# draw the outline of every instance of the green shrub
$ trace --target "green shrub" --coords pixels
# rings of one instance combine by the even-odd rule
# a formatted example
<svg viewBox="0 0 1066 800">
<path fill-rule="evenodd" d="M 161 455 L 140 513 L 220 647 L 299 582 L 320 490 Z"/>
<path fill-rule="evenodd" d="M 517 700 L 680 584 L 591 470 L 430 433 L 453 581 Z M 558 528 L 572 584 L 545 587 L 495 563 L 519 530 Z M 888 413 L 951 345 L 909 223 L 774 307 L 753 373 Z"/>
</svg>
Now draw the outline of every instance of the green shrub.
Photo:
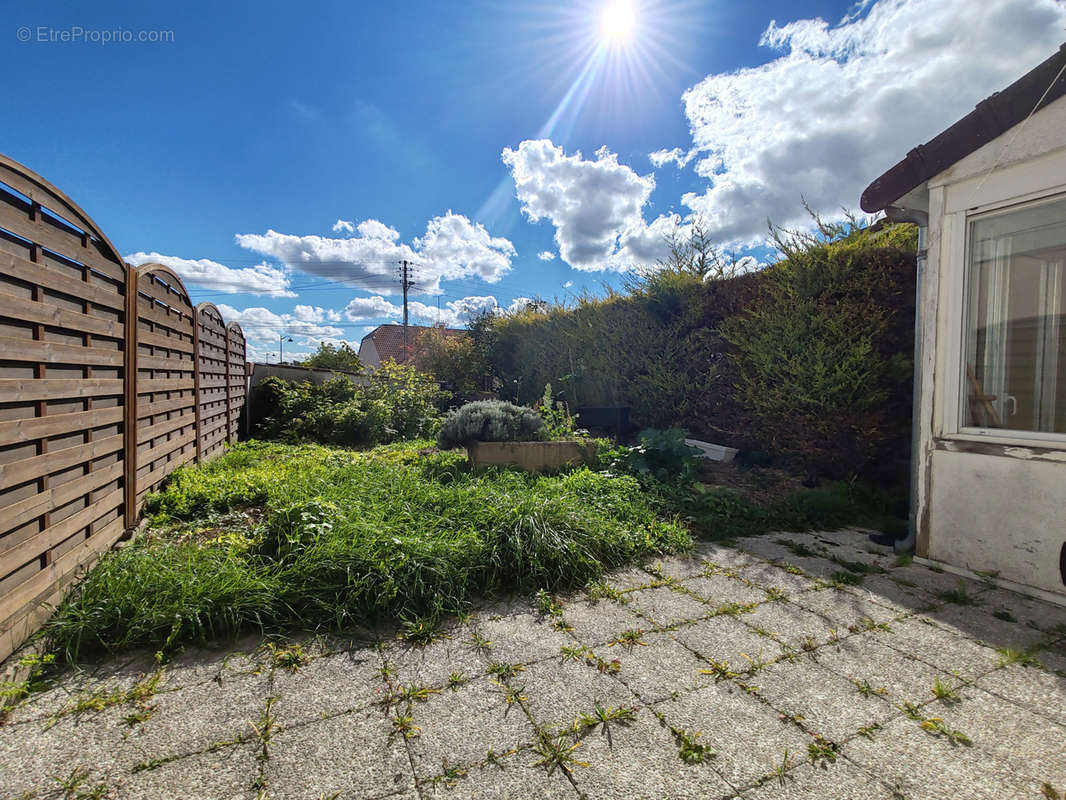
<svg viewBox="0 0 1066 800">
<path fill-rule="evenodd" d="M 307 382 L 289 382 L 276 378 L 266 379 L 253 394 L 253 405 L 263 419 L 258 432 L 261 436 L 289 441 L 306 441 L 351 446 L 370 445 L 433 435 L 441 418 L 435 404 L 441 393 L 435 381 L 411 367 L 387 360 L 376 369 L 366 382 L 356 383 L 346 376 L 338 376 L 318 385 Z"/>
<path fill-rule="evenodd" d="M 497 400 L 488 400 L 469 403 L 451 412 L 445 417 L 438 436 L 438 443 L 441 448 L 448 449 L 467 445 L 474 441 L 491 442 L 522 441 L 541 440 L 547 438 L 547 430 L 541 417 L 532 409 Z"/>
<path fill-rule="evenodd" d="M 646 429 L 639 434 L 639 444 L 632 447 L 619 447 L 611 468 L 629 472 L 643 478 L 652 478 L 660 482 L 670 484 L 691 484 L 699 474 L 699 449 L 685 444 L 686 432 L 677 428 L 665 430 Z"/>
</svg>

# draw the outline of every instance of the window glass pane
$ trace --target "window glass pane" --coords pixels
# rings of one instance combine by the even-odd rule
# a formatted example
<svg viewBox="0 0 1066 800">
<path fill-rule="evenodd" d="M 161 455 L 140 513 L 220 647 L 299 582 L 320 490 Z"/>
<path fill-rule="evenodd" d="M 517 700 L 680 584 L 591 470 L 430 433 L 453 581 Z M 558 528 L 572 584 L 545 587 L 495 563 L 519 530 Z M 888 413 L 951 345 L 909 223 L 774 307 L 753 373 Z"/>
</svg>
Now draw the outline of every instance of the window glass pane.
<svg viewBox="0 0 1066 800">
<path fill-rule="evenodd" d="M 962 377 L 961 420 L 963 426 L 1066 434 L 1066 231 L 1066 198 L 971 222 L 967 285 L 964 373 Z"/>
</svg>

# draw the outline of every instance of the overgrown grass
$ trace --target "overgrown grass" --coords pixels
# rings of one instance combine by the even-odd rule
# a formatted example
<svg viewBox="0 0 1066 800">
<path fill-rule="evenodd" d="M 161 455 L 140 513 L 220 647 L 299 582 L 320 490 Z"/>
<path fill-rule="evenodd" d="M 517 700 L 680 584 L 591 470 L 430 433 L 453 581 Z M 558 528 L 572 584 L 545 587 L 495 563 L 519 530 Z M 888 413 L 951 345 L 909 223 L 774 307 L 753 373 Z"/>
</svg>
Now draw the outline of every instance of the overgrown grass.
<svg viewBox="0 0 1066 800">
<path fill-rule="evenodd" d="M 549 477 L 499 470 L 471 473 L 462 453 L 420 453 L 426 442 L 384 446 L 361 452 L 310 445 L 252 443 L 241 445 L 203 467 L 175 471 L 162 494 L 149 496 L 145 511 L 153 517 L 150 535 L 105 556 L 46 626 L 54 648 L 73 659 L 87 652 L 143 645 L 166 648 L 182 642 L 223 638 L 248 630 L 270 630 L 293 626 L 341 630 L 393 618 L 415 619 L 462 611 L 478 596 L 507 591 L 557 590 L 584 585 L 611 569 L 640 556 L 686 548 L 691 540 L 683 525 L 662 517 L 636 479 L 581 469 Z"/>
</svg>

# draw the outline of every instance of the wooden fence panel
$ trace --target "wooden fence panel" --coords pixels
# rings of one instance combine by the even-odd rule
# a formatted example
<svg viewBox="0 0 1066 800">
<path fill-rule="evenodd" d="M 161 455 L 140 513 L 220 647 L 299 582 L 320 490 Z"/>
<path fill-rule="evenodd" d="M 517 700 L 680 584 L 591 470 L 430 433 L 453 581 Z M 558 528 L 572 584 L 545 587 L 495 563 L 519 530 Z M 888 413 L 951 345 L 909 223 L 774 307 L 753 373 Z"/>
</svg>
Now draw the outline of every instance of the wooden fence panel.
<svg viewBox="0 0 1066 800">
<path fill-rule="evenodd" d="M 124 395 L 129 355 L 126 340 L 127 268 L 116 249 L 82 210 L 47 181 L 14 161 L 0 155 L 0 660 L 18 646 L 49 614 L 75 576 L 117 540 L 132 519 L 125 502 L 127 424 Z"/>
<path fill-rule="evenodd" d="M 227 440 L 231 443 L 237 443 L 242 410 L 245 404 L 247 387 L 246 372 L 246 342 L 240 325 L 234 322 L 227 327 L 228 354 L 228 375 L 227 379 L 228 399 L 228 413 Z"/>
<path fill-rule="evenodd" d="M 204 460 L 209 459 L 222 452 L 227 439 L 228 423 L 227 369 L 228 363 L 228 343 L 226 326 L 221 314 L 213 304 L 203 303 L 197 307 L 199 327 L 199 366 L 198 393 L 200 401 L 199 459 Z"/>
<path fill-rule="evenodd" d="M 246 391 L 244 335 L 237 324 L 227 326 L 217 308 L 205 303 L 195 309 L 180 278 L 162 264 L 130 267 L 87 215 L 59 190 L 21 165 L 0 155 L 0 657 L 2 661 L 47 618 L 77 577 L 135 523 L 146 493 L 158 488 L 165 477 L 182 464 L 210 459 L 236 440 Z"/>
<path fill-rule="evenodd" d="M 194 460 L 197 453 L 196 359 L 194 353 L 196 330 L 196 313 L 181 279 L 164 265 L 146 263 L 134 271 L 136 306 L 136 329 L 131 333 L 135 340 L 136 364 L 135 376 L 136 490 L 135 509 L 139 512 L 146 494 L 159 488 L 164 478 L 177 467 Z"/>
</svg>

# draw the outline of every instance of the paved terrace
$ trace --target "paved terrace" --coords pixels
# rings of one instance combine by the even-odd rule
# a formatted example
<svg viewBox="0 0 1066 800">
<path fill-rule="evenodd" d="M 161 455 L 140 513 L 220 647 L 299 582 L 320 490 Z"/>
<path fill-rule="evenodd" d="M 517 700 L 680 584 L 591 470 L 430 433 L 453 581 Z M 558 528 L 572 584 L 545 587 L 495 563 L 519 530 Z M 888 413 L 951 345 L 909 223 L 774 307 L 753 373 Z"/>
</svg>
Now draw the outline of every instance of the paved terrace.
<svg viewBox="0 0 1066 800">
<path fill-rule="evenodd" d="M 859 532 L 773 535 L 741 541 L 734 547 L 702 544 L 693 555 L 616 573 L 598 590 L 538 608 L 512 601 L 480 610 L 422 648 L 384 633 L 357 641 L 243 642 L 230 652 L 188 651 L 160 668 L 144 654 L 71 674 L 14 710 L 0 728 L 0 797 L 225 798 L 746 798 L 978 799 L 1063 797 L 1066 779 L 1066 610 L 922 566 L 902 565 Z"/>
</svg>

